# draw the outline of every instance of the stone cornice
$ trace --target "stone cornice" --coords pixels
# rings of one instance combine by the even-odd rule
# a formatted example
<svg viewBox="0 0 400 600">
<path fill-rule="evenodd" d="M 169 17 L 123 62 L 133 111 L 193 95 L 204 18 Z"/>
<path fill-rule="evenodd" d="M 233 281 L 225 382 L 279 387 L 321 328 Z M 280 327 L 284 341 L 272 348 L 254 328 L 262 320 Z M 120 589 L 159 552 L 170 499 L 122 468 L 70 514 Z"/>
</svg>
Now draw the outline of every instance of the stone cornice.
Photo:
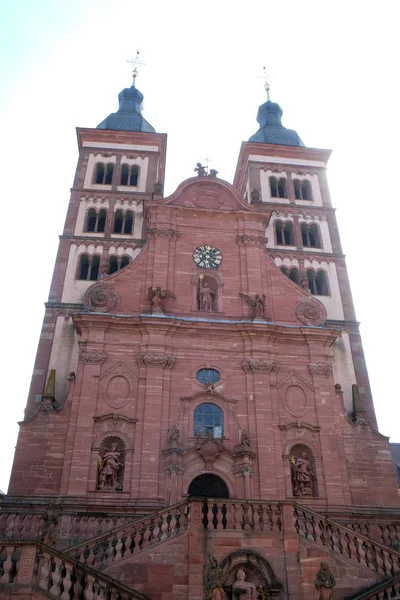
<svg viewBox="0 0 400 600">
<path fill-rule="evenodd" d="M 106 358 L 106 353 L 100 350 L 82 350 L 79 354 L 79 358 L 82 362 L 92 364 L 102 364 Z"/>
<path fill-rule="evenodd" d="M 236 240 L 239 245 L 259 245 L 264 243 L 265 245 L 268 241 L 268 238 L 264 236 L 251 236 L 243 234 L 242 235 L 238 235 L 236 236 Z"/>
<path fill-rule="evenodd" d="M 172 239 L 176 239 L 179 237 L 180 233 L 176 230 L 171 228 L 169 229 L 147 228 L 147 234 L 151 237 L 155 237 Z"/>
</svg>

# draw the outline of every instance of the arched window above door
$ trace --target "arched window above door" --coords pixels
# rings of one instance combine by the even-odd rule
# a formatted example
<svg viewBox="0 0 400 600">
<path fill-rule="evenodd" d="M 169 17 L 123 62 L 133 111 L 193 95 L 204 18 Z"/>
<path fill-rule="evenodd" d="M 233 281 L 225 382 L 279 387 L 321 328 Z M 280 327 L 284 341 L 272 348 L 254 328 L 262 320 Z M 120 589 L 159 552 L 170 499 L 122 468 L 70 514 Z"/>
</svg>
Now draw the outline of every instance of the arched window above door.
<svg viewBox="0 0 400 600">
<path fill-rule="evenodd" d="M 208 403 L 203 403 L 197 406 L 194 411 L 194 434 L 198 436 L 205 437 L 209 436 L 213 438 L 221 438 L 224 432 L 223 413 L 222 409 L 217 404 L 206 402 Z"/>
</svg>

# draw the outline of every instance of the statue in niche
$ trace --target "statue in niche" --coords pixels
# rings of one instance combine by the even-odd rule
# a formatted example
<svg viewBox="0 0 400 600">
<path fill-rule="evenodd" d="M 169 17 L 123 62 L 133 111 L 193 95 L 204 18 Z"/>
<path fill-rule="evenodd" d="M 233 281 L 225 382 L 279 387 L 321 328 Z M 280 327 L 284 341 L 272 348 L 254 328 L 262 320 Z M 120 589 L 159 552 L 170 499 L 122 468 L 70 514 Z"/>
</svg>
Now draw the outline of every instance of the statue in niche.
<svg viewBox="0 0 400 600">
<path fill-rule="evenodd" d="M 232 596 L 233 600 L 257 600 L 258 593 L 254 584 L 250 582 L 245 581 L 246 574 L 242 569 L 238 569 L 236 576 L 236 580 L 232 586 Z"/>
<path fill-rule="evenodd" d="M 246 294 L 241 293 L 241 295 L 249 306 L 250 308 L 250 316 L 251 320 L 262 318 L 260 319 L 264 319 L 265 309 L 265 295 L 260 296 L 258 293 L 254 297 Z"/>
<path fill-rule="evenodd" d="M 200 309 L 202 311 L 212 311 L 213 298 L 214 294 L 213 290 L 206 284 L 202 284 L 201 280 L 200 283 L 199 291 Z"/>
<path fill-rule="evenodd" d="M 166 299 L 171 298 L 175 299 L 175 295 L 171 292 L 169 290 L 163 289 L 160 287 L 153 288 L 149 287 L 148 290 L 148 301 L 151 303 L 152 313 L 164 313 L 165 306 L 164 305 Z"/>
<path fill-rule="evenodd" d="M 315 477 L 309 458 L 306 452 L 304 452 L 298 457 L 289 457 L 292 465 L 292 476 L 293 492 L 294 496 L 302 497 L 313 496 L 313 485 Z"/>
<path fill-rule="evenodd" d="M 319 591 L 320 595 L 320 600 L 332 600 L 334 596 L 334 591 L 333 589 L 336 584 L 336 582 L 329 568 L 328 564 L 323 560 L 320 565 L 320 569 L 317 574 L 315 582 L 315 588 Z"/>
<path fill-rule="evenodd" d="M 243 429 L 241 432 L 241 436 L 240 445 L 244 448 L 248 450 L 250 450 L 251 443 L 250 436 L 246 429 Z"/>
<path fill-rule="evenodd" d="M 206 592 L 205 596 L 206 600 L 227 600 L 227 596 L 223 588 L 224 578 L 224 574 L 222 569 L 219 565 L 215 557 L 211 555 L 208 556 L 209 564 L 206 570 Z"/>
<path fill-rule="evenodd" d="M 102 457 L 99 457 L 99 465 L 98 469 L 99 475 L 99 489 L 119 489 L 118 478 L 118 472 L 123 465 L 121 458 L 121 453 L 118 449 L 118 443 L 112 443 L 109 450 L 106 451 Z"/>
</svg>

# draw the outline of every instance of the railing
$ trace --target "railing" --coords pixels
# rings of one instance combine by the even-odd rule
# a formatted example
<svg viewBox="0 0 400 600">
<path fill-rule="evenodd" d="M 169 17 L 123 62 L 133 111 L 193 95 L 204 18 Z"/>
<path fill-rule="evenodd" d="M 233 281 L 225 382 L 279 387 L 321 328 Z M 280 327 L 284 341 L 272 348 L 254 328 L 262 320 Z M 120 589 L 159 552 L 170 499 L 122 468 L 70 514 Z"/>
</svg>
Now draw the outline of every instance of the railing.
<svg viewBox="0 0 400 600">
<path fill-rule="evenodd" d="M 395 599 L 400 597 L 400 572 L 398 574 L 364 590 L 346 598 L 346 600 L 386 600 Z"/>
<path fill-rule="evenodd" d="M 10 512 L 0 511 L 0 537 L 11 538 L 38 539 L 43 528 L 44 522 L 43 513 L 30 513 Z"/>
<path fill-rule="evenodd" d="M 189 523 L 189 503 L 185 501 L 153 514 L 147 518 L 131 521 L 115 529 L 111 532 L 94 538 L 87 542 L 70 547 L 65 550 L 69 555 L 92 567 L 105 566 L 110 563 L 117 561 L 129 555 L 146 549 L 158 542 L 174 537 L 188 529 Z"/>
<path fill-rule="evenodd" d="M 299 535 L 343 556 L 357 562 L 362 566 L 373 571 L 380 576 L 387 577 L 394 576 L 400 569 L 400 553 L 382 545 L 361 534 L 356 533 L 352 530 L 296 504 L 294 511 L 295 515 L 295 526 Z"/>
<path fill-rule="evenodd" d="M 205 529 L 228 529 L 250 531 L 281 532 L 282 528 L 282 506 L 279 502 L 253 501 L 208 499 L 205 501 L 200 501 L 202 506 L 202 523 Z M 194 503 L 195 499 L 190 502 Z"/>
<path fill-rule="evenodd" d="M 0 556 L 0 586 L 21 583 L 30 585 L 44 591 L 52 597 L 64 600 L 78 599 L 83 600 L 106 600 L 110 597 L 114 600 L 149 600 L 148 596 L 118 582 L 107 575 L 99 573 L 87 566 L 62 553 L 58 552 L 39 542 L 18 542 L 14 544 L 1 547 Z"/>
<path fill-rule="evenodd" d="M 356 522 L 348 521 L 341 523 L 349 529 L 366 537 L 372 538 L 383 545 L 398 551 L 400 550 L 400 525 L 380 523 L 376 523 L 372 519 L 369 523 L 362 522 Z"/>
</svg>

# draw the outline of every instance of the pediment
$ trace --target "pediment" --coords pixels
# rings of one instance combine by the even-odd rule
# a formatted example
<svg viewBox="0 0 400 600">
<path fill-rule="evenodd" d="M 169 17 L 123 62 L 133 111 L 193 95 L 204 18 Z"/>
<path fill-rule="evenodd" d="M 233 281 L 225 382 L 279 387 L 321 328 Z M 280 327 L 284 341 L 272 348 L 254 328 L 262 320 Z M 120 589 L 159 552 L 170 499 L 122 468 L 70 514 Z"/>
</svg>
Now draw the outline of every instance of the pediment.
<svg viewBox="0 0 400 600">
<path fill-rule="evenodd" d="M 305 386 L 311 390 L 314 390 L 314 388 L 309 382 L 296 372 L 297 371 L 292 370 L 279 381 L 276 385 L 277 389 L 285 385 L 294 385 Z"/>
<path fill-rule="evenodd" d="M 182 206 L 190 208 L 215 210 L 226 211 L 238 210 L 242 211 L 257 212 L 255 208 L 245 202 L 236 189 L 232 185 L 225 181 L 214 177 L 194 177 L 183 182 L 172 195 L 165 199 L 162 203 L 166 205 Z"/>
</svg>

